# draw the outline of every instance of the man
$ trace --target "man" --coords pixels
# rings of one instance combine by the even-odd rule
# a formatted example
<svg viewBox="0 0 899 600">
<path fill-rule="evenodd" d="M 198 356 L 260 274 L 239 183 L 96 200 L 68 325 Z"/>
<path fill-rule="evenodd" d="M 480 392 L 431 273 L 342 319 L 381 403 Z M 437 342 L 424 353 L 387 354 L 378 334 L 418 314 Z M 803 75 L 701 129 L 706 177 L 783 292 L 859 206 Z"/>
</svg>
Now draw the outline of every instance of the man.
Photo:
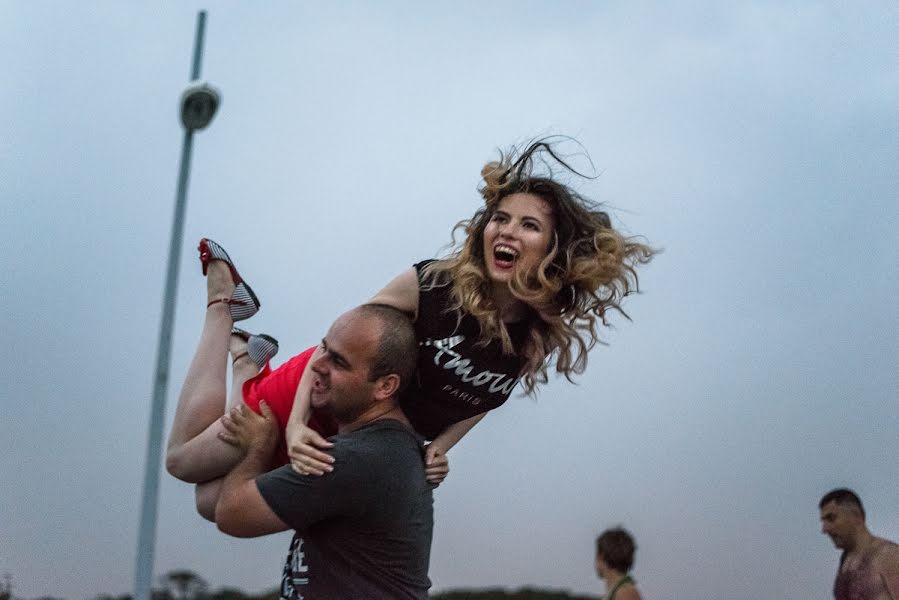
<svg viewBox="0 0 899 600">
<path fill-rule="evenodd" d="M 852 490 L 841 488 L 827 493 L 821 499 L 819 504 L 822 532 L 832 539 L 836 547 L 843 550 L 834 586 L 835 600 L 899 600 L 899 546 L 893 542 L 871 535 L 865 523 L 865 511 L 859 498 Z"/>
<path fill-rule="evenodd" d="M 421 441 L 398 406 L 399 391 L 415 372 L 416 344 L 411 322 L 400 312 L 388 306 L 363 305 L 339 317 L 322 341 L 323 354 L 309 365 L 313 372 L 312 405 L 331 414 L 339 426 L 332 451 L 339 468 L 320 477 L 300 475 L 287 465 L 265 474 L 280 436 L 270 408 L 261 402 L 259 415 L 243 405 L 233 408 L 222 423 L 246 454 L 224 479 L 215 511 L 216 524 L 223 532 L 240 537 L 254 537 L 292 528 L 296 530 L 282 580 L 281 597 L 291 600 L 390 599 L 426 599 L 430 583 L 427 574 L 433 522 L 432 486 L 426 482 Z"/>
</svg>

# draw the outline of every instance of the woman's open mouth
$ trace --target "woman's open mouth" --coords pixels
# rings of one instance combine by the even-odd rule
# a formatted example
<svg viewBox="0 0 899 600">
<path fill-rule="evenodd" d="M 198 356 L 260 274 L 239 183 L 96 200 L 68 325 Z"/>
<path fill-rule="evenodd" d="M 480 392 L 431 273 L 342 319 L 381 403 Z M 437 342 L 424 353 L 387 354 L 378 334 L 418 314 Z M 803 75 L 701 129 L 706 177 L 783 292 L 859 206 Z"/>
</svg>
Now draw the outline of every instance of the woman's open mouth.
<svg viewBox="0 0 899 600">
<path fill-rule="evenodd" d="M 501 269 L 511 269 L 518 257 L 518 251 L 511 247 L 505 244 L 497 244 L 493 250 L 493 259 L 495 266 Z"/>
</svg>

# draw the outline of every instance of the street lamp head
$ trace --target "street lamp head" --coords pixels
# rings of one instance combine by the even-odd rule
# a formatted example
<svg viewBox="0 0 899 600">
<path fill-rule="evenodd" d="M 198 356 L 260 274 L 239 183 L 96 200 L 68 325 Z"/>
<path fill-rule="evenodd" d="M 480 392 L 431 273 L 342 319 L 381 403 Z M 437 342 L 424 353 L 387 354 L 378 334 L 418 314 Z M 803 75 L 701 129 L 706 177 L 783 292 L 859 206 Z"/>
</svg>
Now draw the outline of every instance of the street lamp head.
<svg viewBox="0 0 899 600">
<path fill-rule="evenodd" d="M 216 89 L 204 82 L 195 82 L 188 87 L 181 96 L 181 119 L 184 126 L 187 130 L 197 130 L 204 129 L 212 120 L 221 101 L 221 96 Z"/>
</svg>

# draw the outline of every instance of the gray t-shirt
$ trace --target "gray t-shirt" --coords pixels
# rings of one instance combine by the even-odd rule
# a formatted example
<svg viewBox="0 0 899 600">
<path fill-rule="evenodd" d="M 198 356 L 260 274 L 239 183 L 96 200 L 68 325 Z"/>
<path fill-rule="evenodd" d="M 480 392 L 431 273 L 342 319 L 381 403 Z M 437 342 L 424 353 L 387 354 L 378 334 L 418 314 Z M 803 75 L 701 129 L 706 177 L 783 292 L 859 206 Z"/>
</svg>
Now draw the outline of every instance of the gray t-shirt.
<svg viewBox="0 0 899 600">
<path fill-rule="evenodd" d="M 428 571 L 433 522 L 433 487 L 425 479 L 421 438 L 397 420 L 383 419 L 347 434 L 330 438 L 335 444 L 331 451 L 336 460 L 333 472 L 319 477 L 298 475 L 288 465 L 260 476 L 255 480 L 260 493 L 279 518 L 296 531 L 285 566 L 281 597 L 291 600 L 426 599 L 430 583 Z"/>
</svg>

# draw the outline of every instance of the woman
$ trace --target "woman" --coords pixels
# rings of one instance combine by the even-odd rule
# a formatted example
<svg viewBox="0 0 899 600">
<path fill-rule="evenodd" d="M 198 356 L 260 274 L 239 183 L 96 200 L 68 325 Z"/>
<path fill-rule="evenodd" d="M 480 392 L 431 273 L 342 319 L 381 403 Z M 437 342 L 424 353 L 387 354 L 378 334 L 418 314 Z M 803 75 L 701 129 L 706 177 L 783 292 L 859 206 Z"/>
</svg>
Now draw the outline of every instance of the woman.
<svg viewBox="0 0 899 600">
<path fill-rule="evenodd" d="M 419 263 L 396 278 L 370 301 L 392 305 L 413 315 L 420 344 L 419 379 L 404 393 L 402 407 L 418 431 L 429 440 L 426 462 L 434 464 L 492 409 L 505 402 L 519 377 L 527 394 L 546 381 L 551 356 L 557 371 L 568 378 L 585 370 L 588 350 L 598 341 L 598 330 L 610 309 L 620 310 L 619 301 L 637 287 L 636 266 L 649 261 L 655 252 L 646 245 L 624 238 L 612 228 L 608 215 L 585 198 L 548 176 L 534 176 L 535 165 L 555 164 L 574 173 L 545 139 L 484 166 L 481 193 L 486 203 L 471 219 L 457 224 L 466 234 L 464 243 L 448 259 Z M 291 462 L 298 472 L 318 475 L 330 470 L 332 459 L 325 451 L 331 444 L 304 423 L 309 405 L 306 377 L 299 388 L 286 434 Z"/>
<path fill-rule="evenodd" d="M 599 577 L 604 580 L 606 587 L 606 594 L 603 600 L 642 600 L 634 579 L 630 576 L 629 572 L 633 565 L 636 546 L 632 536 L 624 528 L 613 528 L 605 531 L 597 538 L 596 547 L 595 568 Z"/>
<path fill-rule="evenodd" d="M 606 313 L 637 288 L 636 265 L 650 261 L 655 251 L 643 244 L 626 238 L 613 229 L 607 213 L 549 175 L 535 175 L 536 166 L 555 165 L 576 174 L 556 153 L 548 140 L 540 140 L 484 166 L 481 193 L 486 204 L 469 220 L 457 224 L 467 235 L 459 248 L 446 259 L 420 262 L 393 280 L 370 301 L 393 306 L 412 315 L 420 343 L 419 374 L 400 401 L 414 427 L 429 441 L 427 457 L 429 479 L 438 484 L 446 475 L 446 454 L 488 411 L 504 403 L 519 380 L 528 394 L 547 380 L 550 364 L 568 378 L 585 370 L 588 350 L 598 341 L 599 326 L 606 324 Z M 187 481 L 197 482 L 220 476 L 230 468 L 236 451 L 214 443 L 216 437 L 227 439 L 216 424 L 224 409 L 225 356 L 232 321 L 244 318 L 248 306 L 258 304 L 225 253 L 215 245 L 203 267 L 208 270 L 209 302 L 203 336 L 183 389 L 170 440 L 167 464 L 171 473 Z M 250 360 L 235 361 L 234 387 L 250 405 L 262 397 L 271 405 L 273 391 L 295 390 L 286 433 L 291 463 L 300 473 L 320 475 L 333 469 L 326 427 L 321 423 L 310 426 L 309 420 L 318 418 L 308 406 L 314 377 L 302 376 L 312 348 L 273 372 L 266 368 L 253 379 L 261 364 Z M 242 354 L 256 336 L 230 337 L 232 356 Z"/>
</svg>

